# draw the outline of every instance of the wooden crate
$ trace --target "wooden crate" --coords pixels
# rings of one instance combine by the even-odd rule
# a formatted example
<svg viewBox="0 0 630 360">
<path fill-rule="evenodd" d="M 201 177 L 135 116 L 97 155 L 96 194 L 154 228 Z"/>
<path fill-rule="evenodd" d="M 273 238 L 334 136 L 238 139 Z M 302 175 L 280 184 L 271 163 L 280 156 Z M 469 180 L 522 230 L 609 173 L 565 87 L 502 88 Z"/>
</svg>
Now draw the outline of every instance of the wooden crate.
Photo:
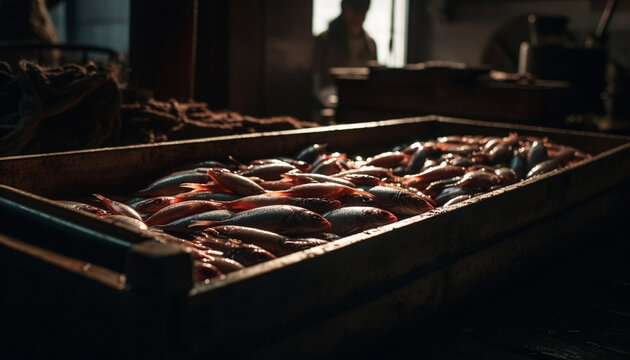
<svg viewBox="0 0 630 360">
<path fill-rule="evenodd" d="M 19 312 L 104 354 L 133 358 L 198 358 L 217 355 L 278 357 L 321 356 L 354 346 L 366 346 L 387 332 L 430 317 L 515 277 L 535 264 L 562 255 L 562 249 L 597 239 L 595 231 L 609 218 L 619 216 L 630 197 L 630 139 L 624 137 L 428 116 L 424 117 L 337 126 L 64 153 L 0 158 L 0 215 L 6 221 L 0 239 L 0 286 L 5 290 L 0 299 L 5 311 Z M 328 143 L 330 149 L 355 153 L 369 153 L 411 140 L 461 134 L 506 135 L 510 130 L 526 135 L 546 136 L 558 143 L 574 146 L 595 155 L 586 161 L 488 193 L 446 209 L 439 209 L 238 271 L 206 284 L 192 284 L 189 255 L 169 245 L 152 243 L 145 233 L 56 206 L 50 199 L 76 198 L 93 192 L 122 194 L 139 188 L 164 171 L 185 161 L 204 159 L 225 160 L 229 154 L 241 160 L 290 154 L 310 143 Z"/>
</svg>

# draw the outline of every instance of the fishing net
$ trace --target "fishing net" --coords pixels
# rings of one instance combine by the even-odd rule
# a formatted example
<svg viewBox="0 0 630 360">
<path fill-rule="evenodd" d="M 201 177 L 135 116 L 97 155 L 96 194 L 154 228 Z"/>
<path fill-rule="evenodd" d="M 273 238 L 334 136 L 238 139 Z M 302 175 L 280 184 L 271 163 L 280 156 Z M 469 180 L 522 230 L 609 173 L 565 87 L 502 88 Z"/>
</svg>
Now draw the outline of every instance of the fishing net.
<svg viewBox="0 0 630 360">
<path fill-rule="evenodd" d="M 44 68 L 30 62 L 22 61 L 14 71 L 5 62 L 0 65 L 0 106 L 0 155 L 7 155 L 80 149 L 116 144 L 119 140 L 121 125 L 120 109 L 121 99 L 116 78 L 115 69 L 89 64 L 82 66 L 72 64 L 53 68 Z"/>
</svg>

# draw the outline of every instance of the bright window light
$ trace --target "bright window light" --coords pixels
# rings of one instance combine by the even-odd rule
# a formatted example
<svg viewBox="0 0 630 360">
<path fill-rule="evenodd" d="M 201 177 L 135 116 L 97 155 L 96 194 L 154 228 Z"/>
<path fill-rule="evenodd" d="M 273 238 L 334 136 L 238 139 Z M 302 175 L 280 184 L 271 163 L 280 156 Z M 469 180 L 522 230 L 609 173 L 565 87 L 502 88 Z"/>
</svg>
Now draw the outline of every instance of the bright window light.
<svg viewBox="0 0 630 360">
<path fill-rule="evenodd" d="M 377 55 L 379 63 L 391 67 L 401 67 L 405 64 L 406 50 L 407 24 L 407 10 L 408 0 L 371 0 L 371 5 L 364 23 L 364 28 L 375 41 L 377 46 Z M 312 30 L 314 35 L 317 35 L 326 30 L 327 30 L 329 22 L 336 18 L 341 13 L 341 0 L 313 0 L 313 13 Z M 390 29 L 392 13 L 392 1 L 394 4 L 394 28 L 392 48 L 390 52 Z"/>
</svg>

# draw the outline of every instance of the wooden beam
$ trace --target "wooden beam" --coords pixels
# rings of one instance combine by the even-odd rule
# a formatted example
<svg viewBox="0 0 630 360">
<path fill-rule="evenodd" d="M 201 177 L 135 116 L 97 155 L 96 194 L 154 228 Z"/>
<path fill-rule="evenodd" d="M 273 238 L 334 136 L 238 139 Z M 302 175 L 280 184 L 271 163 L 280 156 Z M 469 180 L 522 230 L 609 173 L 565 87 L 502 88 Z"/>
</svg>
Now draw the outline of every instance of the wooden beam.
<svg viewBox="0 0 630 360">
<path fill-rule="evenodd" d="M 181 0 L 175 3 L 167 0 L 133 0 L 131 4 L 130 39 L 130 59 L 132 84 L 153 90 L 155 98 L 161 100 L 172 98 L 182 101 L 188 100 L 193 97 L 197 17 L 197 0 Z"/>
</svg>

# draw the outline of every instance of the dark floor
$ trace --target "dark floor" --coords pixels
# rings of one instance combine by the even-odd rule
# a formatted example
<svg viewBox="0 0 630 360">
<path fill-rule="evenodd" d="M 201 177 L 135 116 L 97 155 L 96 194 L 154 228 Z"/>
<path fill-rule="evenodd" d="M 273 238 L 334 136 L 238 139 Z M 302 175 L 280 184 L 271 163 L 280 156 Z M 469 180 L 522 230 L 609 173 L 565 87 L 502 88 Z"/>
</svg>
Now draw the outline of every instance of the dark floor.
<svg viewBox="0 0 630 360">
<path fill-rule="evenodd" d="M 610 232 L 592 241 L 590 246 L 577 249 L 569 249 L 553 263 L 534 270 L 494 293 L 483 294 L 478 301 L 464 305 L 429 322 L 374 342 L 370 348 L 364 348 L 349 355 L 343 353 L 343 358 L 369 358 L 392 359 L 406 358 L 441 359 L 630 359 L 630 253 L 630 243 L 627 234 Z M 20 335 L 13 332 L 9 324 L 20 324 L 23 315 L 7 314 L 0 320 L 3 340 L 14 339 L 0 347 L 0 359 L 42 358 L 64 353 L 63 358 L 81 358 L 86 354 L 108 358 L 105 354 L 96 354 L 89 348 L 75 342 L 70 345 L 62 341 L 57 344 L 57 349 L 37 349 L 37 345 L 51 333 L 43 328 L 22 329 Z"/>
<path fill-rule="evenodd" d="M 481 300 L 444 316 L 431 324 L 409 329 L 370 353 L 373 357 L 384 358 L 468 359 L 630 359 L 630 260 L 630 241 L 625 234 L 615 234 L 616 239 L 597 239 L 590 247 L 567 252 L 566 256 L 555 263 L 528 274 L 525 278 L 499 292 L 485 295 Z"/>
</svg>

